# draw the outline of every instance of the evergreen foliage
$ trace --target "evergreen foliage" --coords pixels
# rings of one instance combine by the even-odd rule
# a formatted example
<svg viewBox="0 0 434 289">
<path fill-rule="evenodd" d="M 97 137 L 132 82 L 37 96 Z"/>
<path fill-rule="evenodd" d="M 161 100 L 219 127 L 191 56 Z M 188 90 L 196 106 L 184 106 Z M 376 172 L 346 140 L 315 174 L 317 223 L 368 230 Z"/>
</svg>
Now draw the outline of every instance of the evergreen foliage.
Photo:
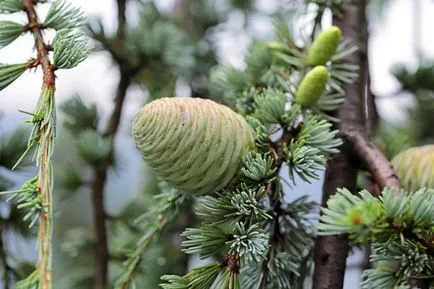
<svg viewBox="0 0 434 289">
<path fill-rule="evenodd" d="M 13 251 L 15 241 L 9 237 L 13 234 L 15 238 L 22 238 L 25 240 L 30 240 L 36 237 L 34 228 L 29 228 L 29 219 L 33 214 L 32 210 L 37 210 L 33 205 L 34 198 L 16 193 L 9 198 L 15 197 L 19 198 L 15 202 L 3 203 L 1 208 L 7 211 L 1 215 L 0 222 L 0 255 L 3 256 L 1 260 L 2 276 L 1 283 L 11 286 L 19 280 L 23 279 L 29 275 L 33 269 L 34 265 L 24 260 L 24 256 Z M 17 169 L 12 173 L 12 169 L 21 154 L 25 151 L 27 143 L 26 139 L 28 131 L 22 128 L 19 128 L 9 134 L 1 134 L 0 139 L 0 192 L 12 189 L 16 184 L 15 178 L 20 175 L 20 171 L 29 167 L 30 163 L 29 159 L 25 159 Z M 26 198 L 30 203 L 26 204 Z M 2 197 L 2 202 L 6 199 Z M 32 190 L 28 191 L 30 195 Z"/>
<path fill-rule="evenodd" d="M 327 208 L 322 208 L 324 215 L 320 216 L 319 234 L 327 235 L 347 233 L 355 244 L 373 244 L 374 252 L 370 259 L 376 267 L 365 271 L 363 277 L 362 288 L 410 288 L 411 280 L 430 279 L 433 274 L 433 246 L 431 241 L 434 234 L 433 226 L 434 222 L 434 213 L 433 209 L 434 193 L 433 189 L 421 189 L 404 195 L 400 198 L 396 197 L 391 189 L 385 189 L 380 198 L 376 198 L 366 191 L 362 191 L 357 195 L 353 195 L 347 189 L 342 189 L 327 202 Z"/>
<path fill-rule="evenodd" d="M 28 222 L 32 226 L 38 223 L 40 227 L 38 244 L 39 250 L 39 260 L 35 271 L 17 284 L 17 288 L 23 289 L 32 288 L 50 289 L 52 281 L 51 273 L 52 243 L 52 204 L 51 197 L 53 186 L 52 182 L 53 174 L 51 163 L 56 133 L 56 108 L 54 95 L 55 91 L 55 70 L 72 68 L 84 60 L 90 54 L 86 42 L 79 39 L 76 31 L 59 31 L 55 36 L 53 46 L 54 54 L 51 60 L 50 52 L 51 48 L 47 43 L 42 31 L 49 28 L 58 29 L 66 27 L 71 28 L 78 27 L 84 20 L 83 15 L 77 8 L 73 8 L 62 1 L 56 1 L 51 4 L 45 24 L 38 22 L 37 7 L 47 1 L 13 0 L 1 0 L 0 5 L 0 13 L 26 13 L 28 22 L 24 25 L 8 21 L 2 21 L 0 25 L 0 49 L 10 44 L 21 35 L 27 32 L 33 34 L 37 56 L 26 63 L 20 64 L 1 64 L 0 69 L 0 90 L 4 89 L 23 74 L 28 69 L 35 68 L 41 65 L 43 73 L 43 83 L 40 96 L 34 112 L 26 112 L 30 117 L 29 122 L 32 128 L 25 152 L 16 162 L 15 167 L 19 165 L 30 151 L 35 151 L 34 159 L 38 168 L 37 175 L 24 183 L 21 189 L 9 192 L 10 198 L 16 200 L 17 208 L 27 210 L 22 220 Z"/>
<path fill-rule="evenodd" d="M 304 49 L 296 45 L 287 22 L 276 20 L 279 37 L 278 42 L 265 43 L 253 42 L 245 61 L 247 66 L 244 70 L 224 67 L 217 68 L 211 77 L 213 91 L 235 110 L 245 117 L 255 130 L 257 147 L 244 157 L 243 166 L 239 169 L 240 177 L 220 191 L 198 197 L 194 212 L 200 217 L 201 225 L 196 228 L 187 228 L 182 235 L 187 239 L 182 244 L 186 254 L 198 254 L 203 258 L 219 260 L 193 269 L 184 276 L 169 275 L 162 277 L 162 288 L 259 288 L 290 288 L 301 285 L 310 273 L 314 233 L 315 229 L 307 216 L 314 207 L 305 197 L 290 203 L 285 200 L 282 188 L 282 177 L 279 173 L 282 166 L 287 166 L 294 182 L 296 174 L 308 181 L 318 177 L 318 171 L 323 168 L 328 157 L 337 152 L 341 142 L 337 137 L 337 132 L 332 130 L 326 110 L 316 104 L 311 107 L 303 107 L 295 103 L 295 96 L 299 83 L 310 69 L 305 60 L 309 45 Z M 338 57 L 332 57 L 330 62 L 323 69 L 332 76 L 323 87 L 316 92 L 319 98 L 333 99 L 334 107 L 329 106 L 328 110 L 336 109 L 343 97 L 342 84 L 355 77 L 353 66 L 345 66 L 344 56 L 355 50 L 345 42 L 337 51 Z M 131 276 L 131 263 L 127 263 L 128 269 L 118 283 L 118 288 L 134 288 L 133 281 L 124 277 Z M 143 225 L 148 228 L 143 238 L 149 241 L 149 229 L 153 233 L 154 221 Z M 178 126 L 173 126 L 175 139 Z M 174 140 L 170 143 L 177 144 L 179 140 Z M 144 251 L 137 250 L 136 255 Z"/>
</svg>

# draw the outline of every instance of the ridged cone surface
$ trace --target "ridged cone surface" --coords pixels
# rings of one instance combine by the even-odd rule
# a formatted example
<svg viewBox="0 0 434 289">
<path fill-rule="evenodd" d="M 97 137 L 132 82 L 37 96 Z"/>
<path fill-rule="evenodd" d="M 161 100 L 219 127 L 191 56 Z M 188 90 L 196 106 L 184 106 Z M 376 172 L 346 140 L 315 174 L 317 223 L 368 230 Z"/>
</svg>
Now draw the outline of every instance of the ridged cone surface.
<svg viewBox="0 0 434 289">
<path fill-rule="evenodd" d="M 323 65 L 330 61 L 332 57 L 336 52 L 341 38 L 342 33 L 339 27 L 333 26 L 321 32 L 315 39 L 308 51 L 308 63 L 313 66 L 319 65 Z"/>
<path fill-rule="evenodd" d="M 327 69 L 323 66 L 316 66 L 307 73 L 304 77 L 300 83 L 295 96 L 295 102 L 305 107 L 310 107 L 316 103 L 321 97 L 323 95 L 329 78 Z"/>
<path fill-rule="evenodd" d="M 402 184 L 407 191 L 415 191 L 421 188 L 429 188 L 434 189 L 434 145 L 425 145 L 427 146 L 416 147 L 408 149 L 400 153 L 393 158 L 392 163 Z"/>
<path fill-rule="evenodd" d="M 138 149 L 156 175 L 176 188 L 188 193 L 197 194 L 204 194 L 222 189 L 230 183 L 236 175 L 240 166 L 242 158 L 254 145 L 254 132 L 243 117 L 224 106 L 211 101 L 197 98 L 163 98 L 151 102 L 142 108 L 133 122 L 133 135 Z"/>
</svg>

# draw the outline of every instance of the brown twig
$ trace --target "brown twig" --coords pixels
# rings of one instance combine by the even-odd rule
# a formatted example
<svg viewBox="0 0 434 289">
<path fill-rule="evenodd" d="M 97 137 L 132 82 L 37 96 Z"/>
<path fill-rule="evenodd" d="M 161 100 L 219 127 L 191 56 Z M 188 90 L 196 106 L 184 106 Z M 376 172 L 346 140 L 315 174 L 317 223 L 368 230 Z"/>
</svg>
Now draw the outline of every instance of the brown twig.
<svg viewBox="0 0 434 289">
<path fill-rule="evenodd" d="M 51 248 L 52 244 L 51 239 L 51 188 L 47 179 L 51 177 L 49 158 L 50 158 L 50 147 L 49 143 L 53 140 L 53 134 L 45 124 L 41 129 L 39 144 L 42 146 L 41 163 L 39 170 L 38 179 L 39 191 L 42 197 L 45 208 L 42 213 L 39 231 L 40 252 L 41 256 L 38 265 L 38 269 L 41 277 L 40 285 L 42 289 L 47 289 L 51 288 Z M 37 55 L 37 63 L 41 66 L 43 73 L 43 78 L 42 91 L 50 90 L 53 94 L 55 90 L 55 69 L 49 59 L 49 51 L 45 42 L 41 31 L 42 26 L 38 21 L 38 17 L 35 8 L 35 1 L 29 0 L 25 0 L 24 5 L 28 20 L 28 28 L 34 38 Z"/>
<path fill-rule="evenodd" d="M 37 57 L 39 61 L 43 71 L 43 88 L 50 88 L 54 89 L 55 85 L 55 76 L 54 71 L 49 59 L 49 52 L 41 31 L 41 26 L 38 21 L 38 17 L 36 12 L 35 7 L 34 1 L 30 0 L 24 0 L 25 7 L 25 11 L 27 15 L 29 21 L 28 25 L 30 30 L 34 37 L 37 53 Z"/>
<path fill-rule="evenodd" d="M 395 192 L 399 197 L 401 185 L 398 178 L 390 163 L 377 146 L 371 141 L 367 139 L 357 130 L 342 131 L 343 137 L 350 143 L 352 148 L 359 158 L 365 167 L 370 173 L 375 181 L 380 187 L 382 189 L 386 187 L 392 188 L 396 188 Z"/>
</svg>

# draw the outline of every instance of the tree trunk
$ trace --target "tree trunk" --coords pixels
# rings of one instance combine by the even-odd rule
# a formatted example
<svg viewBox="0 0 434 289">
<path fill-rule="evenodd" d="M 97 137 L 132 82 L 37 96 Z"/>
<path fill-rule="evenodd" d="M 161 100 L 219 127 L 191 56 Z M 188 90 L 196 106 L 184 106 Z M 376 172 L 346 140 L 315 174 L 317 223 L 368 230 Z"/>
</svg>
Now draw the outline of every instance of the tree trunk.
<svg viewBox="0 0 434 289">
<path fill-rule="evenodd" d="M 344 37 L 358 46 L 359 50 L 348 57 L 348 62 L 360 67 L 358 79 L 354 83 L 345 86 L 346 99 L 337 114 L 340 120 L 339 126 L 340 132 L 355 130 L 368 135 L 377 120 L 375 105 L 369 90 L 369 76 L 367 56 L 367 22 L 365 14 L 366 6 L 366 0 L 354 0 L 346 5 L 343 17 L 339 19 L 333 18 L 334 24 L 342 29 Z M 315 265 L 313 289 L 336 289 L 343 288 L 345 272 L 349 246 L 348 238 L 344 235 L 319 237 L 317 240 L 315 250 Z M 356 188 L 357 172 L 359 168 L 359 162 L 353 155 L 352 144 L 345 140 L 341 152 L 328 161 L 323 188 L 322 206 L 326 206 L 327 200 L 335 193 L 337 188 L 346 188 L 353 192 Z"/>
</svg>

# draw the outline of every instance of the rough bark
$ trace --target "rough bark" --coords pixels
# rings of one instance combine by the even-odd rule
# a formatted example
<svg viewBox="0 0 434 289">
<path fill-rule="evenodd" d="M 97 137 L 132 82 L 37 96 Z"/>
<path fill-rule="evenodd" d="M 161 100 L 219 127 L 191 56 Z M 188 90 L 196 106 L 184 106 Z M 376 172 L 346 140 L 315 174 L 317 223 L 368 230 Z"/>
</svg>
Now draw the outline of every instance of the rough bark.
<svg viewBox="0 0 434 289">
<path fill-rule="evenodd" d="M 320 237 L 316 241 L 315 254 L 314 289 L 334 289 L 343 288 L 343 285 L 349 246 L 347 235 L 337 235 Z M 356 186 L 357 168 L 355 167 L 347 149 L 346 148 L 329 160 L 325 176 L 325 181 L 323 187 L 323 191 L 322 206 L 325 207 L 328 199 L 335 194 L 337 188 L 347 187 L 352 192 Z"/>
<path fill-rule="evenodd" d="M 366 0 L 354 0 L 345 7 L 343 18 L 334 19 L 334 24 L 340 27 L 343 32 L 344 37 L 354 42 L 359 48 L 358 52 L 354 53 L 349 57 L 348 62 L 360 66 L 359 77 L 354 83 L 345 86 L 346 100 L 339 110 L 338 115 L 340 121 L 339 128 L 341 132 L 356 130 L 364 133 L 367 127 L 373 126 L 373 102 L 368 91 L 369 76 L 366 51 L 367 24 L 365 14 Z M 344 235 L 337 236 L 324 236 L 317 239 L 315 251 L 314 289 L 336 289 L 343 288 L 344 278 L 349 247 L 348 238 Z M 324 181 L 322 205 L 325 206 L 328 199 L 335 194 L 337 188 L 347 187 L 352 192 L 356 187 L 358 164 L 352 153 L 351 143 L 344 139 L 344 145 L 342 150 L 328 162 Z"/>
</svg>

